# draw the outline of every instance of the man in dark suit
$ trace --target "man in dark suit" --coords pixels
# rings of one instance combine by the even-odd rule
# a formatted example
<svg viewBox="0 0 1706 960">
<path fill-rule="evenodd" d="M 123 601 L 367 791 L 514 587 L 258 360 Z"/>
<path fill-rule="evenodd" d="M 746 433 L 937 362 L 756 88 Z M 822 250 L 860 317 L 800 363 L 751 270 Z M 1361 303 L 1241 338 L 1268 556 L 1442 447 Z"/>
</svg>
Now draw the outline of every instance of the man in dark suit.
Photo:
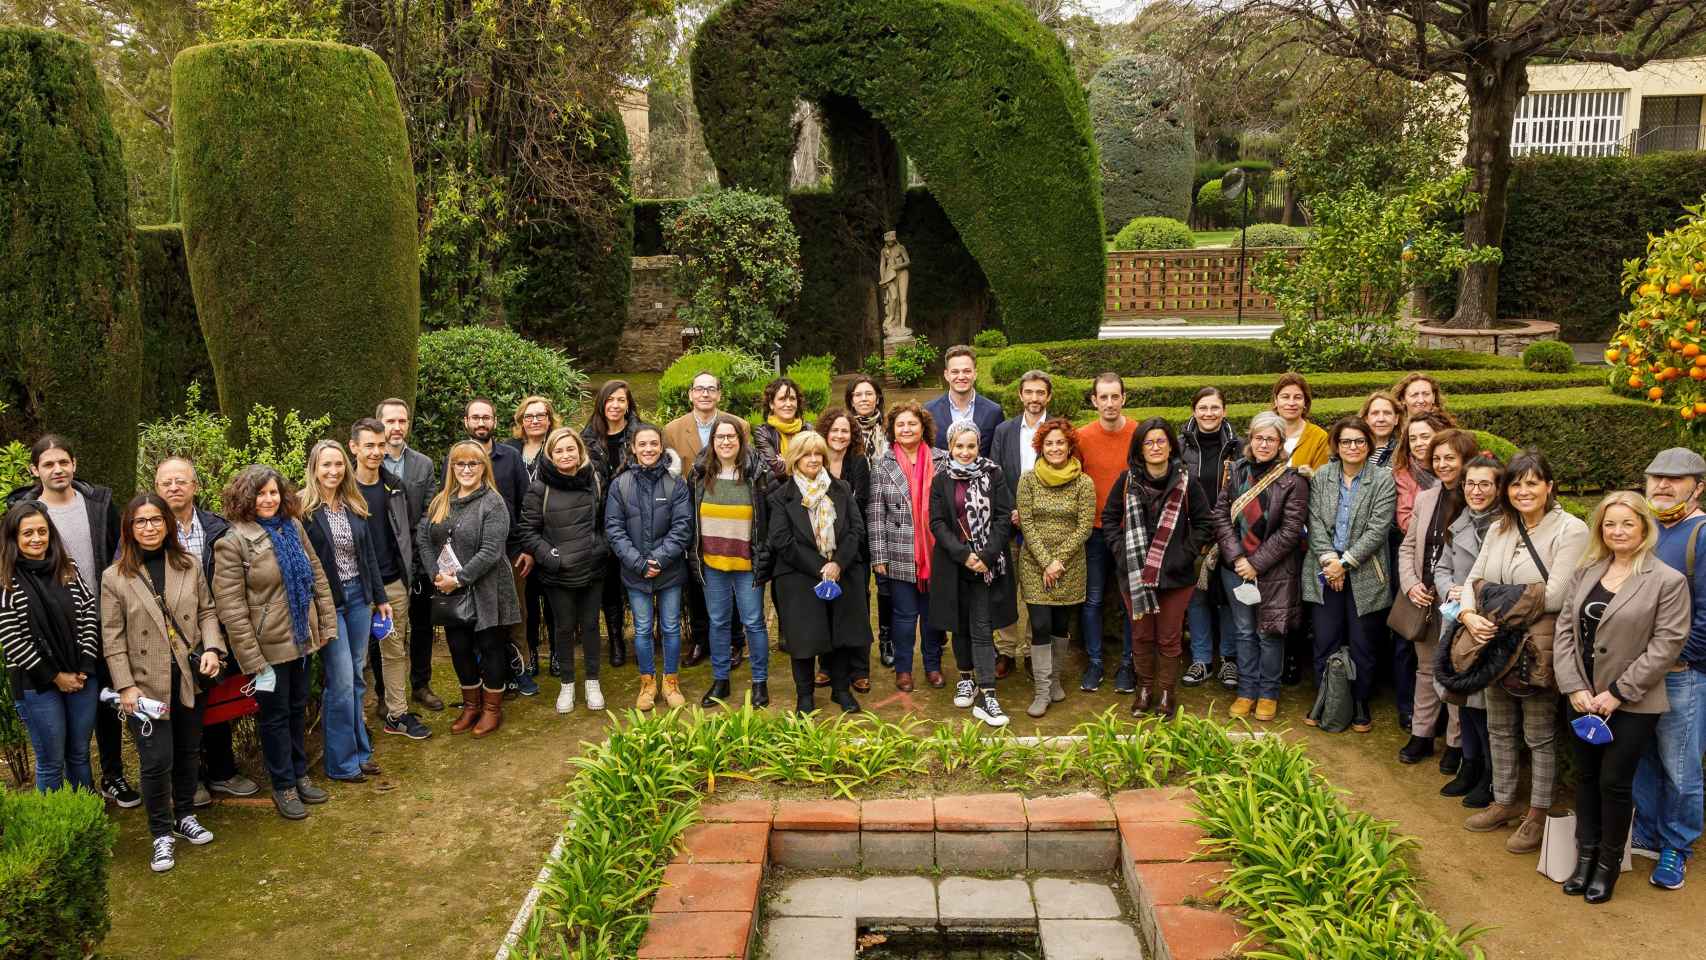
<svg viewBox="0 0 1706 960">
<path fill-rule="evenodd" d="M 1052 379 L 1045 371 L 1029 370 L 1020 378 L 1019 391 L 1022 409 L 1020 414 L 1003 422 L 995 429 L 991 457 L 998 465 L 1015 501 L 1020 478 L 1034 467 L 1037 455 L 1033 443 L 1036 431 L 1047 418 L 1048 405 L 1052 396 Z M 1013 670 L 1018 660 L 1027 655 L 1029 644 L 1028 616 L 1022 592 L 1018 599 L 1018 620 L 1012 625 L 994 630 L 994 642 L 997 652 L 997 679 L 1003 678 Z M 1017 509 L 1012 515 L 1013 541 L 1009 546 L 1009 569 L 1017 570 L 1017 551 L 1022 538 Z"/>
<path fill-rule="evenodd" d="M 961 344 L 949 348 L 945 355 L 943 378 L 947 386 L 947 392 L 924 405 L 936 424 L 935 448 L 947 449 L 948 428 L 957 421 L 970 421 L 978 428 L 980 455 L 990 456 L 995 431 L 1002 421 L 1003 412 L 999 404 L 975 393 L 976 359 L 972 348 Z"/>
</svg>

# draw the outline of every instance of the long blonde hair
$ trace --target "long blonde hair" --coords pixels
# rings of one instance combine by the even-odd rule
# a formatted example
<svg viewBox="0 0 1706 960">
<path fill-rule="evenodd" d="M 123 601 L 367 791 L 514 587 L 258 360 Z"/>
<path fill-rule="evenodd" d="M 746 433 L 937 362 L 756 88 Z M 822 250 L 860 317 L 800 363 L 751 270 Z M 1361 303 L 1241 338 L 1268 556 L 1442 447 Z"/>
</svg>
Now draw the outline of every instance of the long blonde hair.
<svg viewBox="0 0 1706 960">
<path fill-rule="evenodd" d="M 1579 565 L 1585 568 L 1611 556 L 1612 552 L 1604 540 L 1602 522 L 1609 509 L 1614 506 L 1622 506 L 1632 511 L 1643 523 L 1645 532 L 1631 559 L 1631 570 L 1635 573 L 1642 573 L 1647 559 L 1655 549 L 1659 533 L 1658 521 L 1645 499 L 1629 491 L 1614 491 L 1603 498 L 1593 511 L 1589 524 L 1590 538 Z"/>
<path fill-rule="evenodd" d="M 456 443 L 450 448 L 447 458 L 447 469 L 444 484 L 429 506 L 428 520 L 433 523 L 443 522 L 448 516 L 451 499 L 458 495 L 459 484 L 456 478 L 454 465 L 459 454 L 470 454 L 477 455 L 482 465 L 480 487 L 498 493 L 492 465 L 489 455 L 481 444 L 472 440 L 464 440 Z"/>
<path fill-rule="evenodd" d="M 315 474 L 319 458 L 323 451 L 330 449 L 338 453 L 344 464 L 343 476 L 336 490 L 337 507 L 354 513 L 363 518 L 370 516 L 365 500 L 355 483 L 353 465 L 343 445 L 331 440 L 321 440 L 311 448 L 307 461 L 303 486 L 302 515 L 309 516 L 321 506 L 334 506 L 323 498 L 320 484 Z"/>
<path fill-rule="evenodd" d="M 548 419 L 547 436 L 563 426 L 562 419 L 551 399 L 542 395 L 529 395 L 521 400 L 517 405 L 512 416 L 511 436 L 516 439 L 525 439 L 523 416 L 528 407 L 536 403 L 544 404 Z"/>
</svg>

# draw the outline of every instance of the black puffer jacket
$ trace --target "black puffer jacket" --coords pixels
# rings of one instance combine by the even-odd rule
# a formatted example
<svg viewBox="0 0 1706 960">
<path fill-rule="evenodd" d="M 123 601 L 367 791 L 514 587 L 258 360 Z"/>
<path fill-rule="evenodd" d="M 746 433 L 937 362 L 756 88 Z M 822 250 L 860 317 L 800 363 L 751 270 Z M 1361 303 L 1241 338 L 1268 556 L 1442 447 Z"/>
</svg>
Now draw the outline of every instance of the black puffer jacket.
<svg viewBox="0 0 1706 960">
<path fill-rule="evenodd" d="M 545 457 L 538 463 L 538 478 L 532 482 L 523 501 L 520 534 L 521 549 L 535 558 L 535 576 L 545 585 L 576 588 L 604 578 L 609 550 L 604 531 L 604 488 L 596 463 L 584 464 L 575 474 L 565 475 Z"/>
</svg>

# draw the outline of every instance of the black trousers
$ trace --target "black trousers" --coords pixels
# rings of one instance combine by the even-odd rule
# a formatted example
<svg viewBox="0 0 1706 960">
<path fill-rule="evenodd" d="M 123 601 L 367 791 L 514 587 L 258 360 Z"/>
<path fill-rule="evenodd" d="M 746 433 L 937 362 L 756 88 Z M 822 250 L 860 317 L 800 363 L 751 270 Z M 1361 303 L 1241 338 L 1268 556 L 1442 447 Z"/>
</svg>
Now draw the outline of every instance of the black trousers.
<svg viewBox="0 0 1706 960">
<path fill-rule="evenodd" d="M 201 745 L 203 705 L 199 702 L 183 703 L 179 691 L 179 671 L 173 668 L 171 702 L 168 716 L 145 723 L 140 715 L 127 718 L 139 754 L 141 778 L 140 790 L 147 813 L 150 835 L 155 838 L 169 835 L 177 820 L 192 815 L 199 770 L 198 757 Z"/>
<path fill-rule="evenodd" d="M 465 688 L 480 685 L 491 691 L 502 691 L 509 680 L 509 628 L 505 626 L 476 631 L 469 628 L 446 627 L 446 635 L 459 685 Z"/>
<path fill-rule="evenodd" d="M 546 588 L 530 573 L 524 582 L 524 589 L 521 599 L 525 617 L 525 634 L 529 657 L 528 664 L 536 663 L 540 644 L 542 625 L 546 636 L 548 650 L 554 649 L 557 632 L 557 621 L 547 599 Z"/>
<path fill-rule="evenodd" d="M 990 610 L 992 598 L 992 588 L 983 582 L 981 576 L 967 572 L 959 573 L 958 590 L 958 614 L 956 622 L 969 627 L 969 631 L 954 630 L 951 638 L 956 664 L 962 675 L 975 672 L 978 687 L 988 690 L 995 689 L 995 652 Z"/>
<path fill-rule="evenodd" d="M 1081 604 L 1055 605 L 1026 604 L 1027 613 L 1032 633 L 1031 646 L 1046 646 L 1052 643 L 1053 638 L 1067 638 L 1072 624 L 1080 617 Z"/>
<path fill-rule="evenodd" d="M 233 744 L 233 720 L 204 726 L 201 741 L 203 779 L 209 782 L 229 780 L 238 773 Z"/>
<path fill-rule="evenodd" d="M 604 581 L 600 579 L 579 587 L 541 586 L 554 615 L 556 627 L 553 636 L 553 645 L 559 670 L 559 678 L 568 684 L 576 681 L 573 645 L 578 637 L 585 663 L 586 680 L 599 680 L 601 648 L 598 630 L 598 619 L 604 595 Z"/>
<path fill-rule="evenodd" d="M 1484 708 L 1463 706 L 1459 708 L 1459 713 L 1461 728 L 1461 748 L 1464 760 L 1490 763 L 1490 740 L 1487 713 Z"/>
<path fill-rule="evenodd" d="M 263 755 L 272 787 L 275 791 L 294 788 L 308 773 L 308 759 L 305 746 L 305 718 L 309 692 L 308 656 L 304 656 L 282 664 L 274 664 L 275 689 L 270 692 L 257 690 L 256 696 L 259 706 L 259 731 Z"/>
<path fill-rule="evenodd" d="M 624 644 L 624 634 L 626 603 L 626 592 L 622 584 L 619 563 L 612 555 L 607 562 L 603 584 L 602 605 L 607 638 L 613 649 Z"/>
<path fill-rule="evenodd" d="M 815 657 L 790 658 L 793 677 L 798 697 L 809 696 L 815 688 L 815 667 L 821 663 L 830 677 L 832 691 L 837 694 L 849 691 L 854 676 L 852 671 L 857 647 L 834 648 L 830 653 Z"/>
<path fill-rule="evenodd" d="M 432 671 L 432 659 L 434 632 L 431 614 L 431 595 L 428 586 L 418 582 L 411 589 L 409 601 L 410 643 L 410 682 L 414 689 L 430 686 Z M 383 688 L 377 682 L 375 688 L 383 703 Z M 370 657 L 370 662 L 377 662 Z"/>
<path fill-rule="evenodd" d="M 95 739 L 99 754 L 100 780 L 114 779 L 124 775 L 122 756 L 122 723 L 117 710 L 101 708 L 96 710 Z M 111 688 L 112 680 L 104 657 L 96 660 L 96 672 L 97 690 Z M 20 698 L 22 693 L 14 693 Z"/>
<path fill-rule="evenodd" d="M 1618 710 L 1606 721 L 1613 735 L 1612 743 L 1592 746 L 1572 736 L 1576 760 L 1576 837 L 1579 849 L 1594 846 L 1603 851 L 1615 851 L 1619 860 L 1629 835 L 1633 813 L 1632 786 L 1636 769 L 1643 753 L 1654 738 L 1660 714 L 1634 713 Z M 1581 715 L 1572 710 L 1572 719 Z"/>
</svg>

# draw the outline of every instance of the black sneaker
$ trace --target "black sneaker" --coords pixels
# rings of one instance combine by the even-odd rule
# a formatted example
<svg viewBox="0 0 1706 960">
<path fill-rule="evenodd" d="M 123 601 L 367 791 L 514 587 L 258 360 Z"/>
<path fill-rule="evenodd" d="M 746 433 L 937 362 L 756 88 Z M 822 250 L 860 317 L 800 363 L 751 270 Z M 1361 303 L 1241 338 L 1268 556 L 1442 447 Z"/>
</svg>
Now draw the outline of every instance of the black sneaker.
<svg viewBox="0 0 1706 960">
<path fill-rule="evenodd" d="M 126 809 L 138 807 L 143 802 L 140 794 L 131 787 L 125 776 L 120 776 L 102 779 L 100 792 L 119 806 Z"/>
<path fill-rule="evenodd" d="M 1229 659 L 1223 659 L 1218 674 L 1218 679 L 1223 688 L 1235 691 L 1239 683 L 1238 667 L 1236 661 Z"/>
<path fill-rule="evenodd" d="M 987 725 L 998 728 L 1006 726 L 1009 720 L 997 701 L 993 691 L 981 691 L 973 706 L 973 716 Z"/>
<path fill-rule="evenodd" d="M 1186 687 L 1197 687 L 1208 680 L 1210 673 L 1208 664 L 1200 661 L 1193 661 L 1180 679 Z"/>
<path fill-rule="evenodd" d="M 154 837 L 150 863 L 150 867 L 153 872 L 160 873 L 171 870 L 175 865 L 175 842 L 173 836 Z"/>
<path fill-rule="evenodd" d="M 431 737 L 431 730 L 412 713 L 405 713 L 398 717 L 385 719 L 383 726 L 383 732 L 396 735 L 402 735 L 414 740 L 424 740 Z"/>
<path fill-rule="evenodd" d="M 1115 676 L 1114 683 L 1114 693 L 1119 694 L 1130 694 L 1135 692 L 1136 686 L 1136 680 L 1133 665 L 1122 663 Z"/>
<path fill-rule="evenodd" d="M 1098 690 L 1103 680 L 1103 665 L 1093 662 L 1086 667 L 1082 676 L 1080 688 L 1081 692 L 1094 692 Z"/>
<path fill-rule="evenodd" d="M 192 815 L 183 817 L 177 820 L 172 831 L 173 835 L 194 845 L 204 845 L 213 841 L 214 837 L 213 833 L 200 825 L 196 818 Z"/>
</svg>

